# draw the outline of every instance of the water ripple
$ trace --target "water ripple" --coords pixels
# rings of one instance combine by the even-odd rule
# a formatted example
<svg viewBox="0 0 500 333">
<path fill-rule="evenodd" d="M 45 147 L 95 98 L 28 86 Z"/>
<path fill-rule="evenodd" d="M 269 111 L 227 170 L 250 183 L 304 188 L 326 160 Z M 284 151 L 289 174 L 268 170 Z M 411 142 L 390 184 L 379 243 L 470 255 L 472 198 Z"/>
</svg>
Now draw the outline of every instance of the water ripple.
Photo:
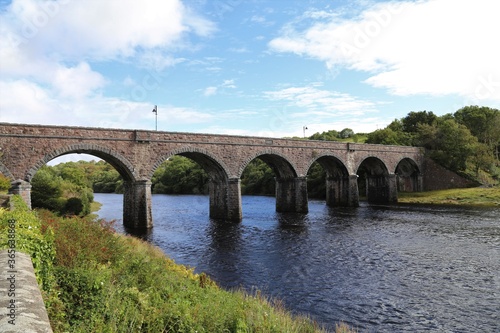
<svg viewBox="0 0 500 333">
<path fill-rule="evenodd" d="M 401 205 L 389 206 L 370 206 L 363 203 L 360 208 L 330 208 L 317 201 L 310 202 L 308 214 L 280 214 L 275 212 L 275 198 L 259 197 L 243 197 L 244 220 L 239 224 L 222 224 L 208 218 L 208 198 L 201 196 L 153 196 L 154 228 L 146 237 L 178 262 L 189 265 L 212 276 L 219 284 L 227 288 L 242 287 L 250 290 L 258 288 L 268 295 L 280 298 L 294 312 L 308 314 L 331 329 L 337 322 L 343 321 L 365 332 L 500 332 L 500 210 Z M 96 194 L 96 200 L 103 203 L 100 217 L 122 220 L 121 196 Z"/>
</svg>

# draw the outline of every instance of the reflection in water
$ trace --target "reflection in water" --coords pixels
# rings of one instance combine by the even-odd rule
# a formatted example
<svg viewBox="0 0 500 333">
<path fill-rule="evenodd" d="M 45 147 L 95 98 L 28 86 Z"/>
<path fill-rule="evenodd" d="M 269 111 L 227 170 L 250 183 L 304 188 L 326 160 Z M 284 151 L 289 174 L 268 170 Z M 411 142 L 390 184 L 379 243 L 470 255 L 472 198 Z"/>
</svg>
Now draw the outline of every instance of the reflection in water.
<svg viewBox="0 0 500 333">
<path fill-rule="evenodd" d="M 280 298 L 294 312 L 307 313 L 330 328 L 340 320 L 352 325 L 364 332 L 467 331 L 490 332 L 499 331 L 500 320 L 500 209 L 472 209 L 452 207 L 400 206 L 362 206 L 358 208 L 328 208 L 321 202 L 310 201 L 308 214 L 276 214 L 274 197 L 243 197 L 243 222 L 235 224 L 221 223 L 208 218 L 208 198 L 203 196 L 174 196 L 154 195 L 153 200 L 153 217 L 155 227 L 148 233 L 140 236 L 159 246 L 177 262 L 195 267 L 197 272 L 205 272 L 225 288 L 261 289 L 267 295 Z M 104 204 L 99 214 L 102 218 L 122 220 L 121 196 L 96 194 L 96 200 Z"/>
</svg>

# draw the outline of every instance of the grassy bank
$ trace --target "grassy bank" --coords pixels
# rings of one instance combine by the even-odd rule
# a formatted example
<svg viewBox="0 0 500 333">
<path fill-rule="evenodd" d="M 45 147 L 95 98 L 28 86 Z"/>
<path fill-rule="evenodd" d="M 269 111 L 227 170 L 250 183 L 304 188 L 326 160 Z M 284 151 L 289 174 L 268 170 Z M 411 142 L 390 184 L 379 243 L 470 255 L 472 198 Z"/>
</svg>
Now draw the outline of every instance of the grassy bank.
<svg viewBox="0 0 500 333">
<path fill-rule="evenodd" d="M 454 189 L 424 192 L 404 193 L 398 193 L 398 202 L 403 203 L 429 204 L 450 205 L 478 206 L 495 207 L 500 207 L 500 186 L 487 188 L 475 187 L 477 188 Z"/>
<path fill-rule="evenodd" d="M 110 223 L 82 218 L 61 218 L 47 211 L 31 212 L 24 207 L 13 212 L 2 210 L 0 214 L 0 233 L 5 236 L 6 220 L 15 218 L 18 222 L 17 237 L 26 240 L 18 242 L 21 250 L 40 260 L 35 260 L 35 267 L 54 332 L 321 332 L 320 327 L 306 317 L 292 316 L 279 301 L 270 300 L 257 291 L 251 295 L 242 291 L 229 292 L 220 288 L 204 274 L 194 274 L 192 269 L 176 264 L 165 256 L 160 249 L 137 239 L 115 233 Z M 349 332 L 349 328 L 344 325 L 339 325 L 337 332 Z M 0 248 L 6 247 L 6 239 L 0 238 Z M 23 205 L 17 198 L 16 207 Z"/>
</svg>

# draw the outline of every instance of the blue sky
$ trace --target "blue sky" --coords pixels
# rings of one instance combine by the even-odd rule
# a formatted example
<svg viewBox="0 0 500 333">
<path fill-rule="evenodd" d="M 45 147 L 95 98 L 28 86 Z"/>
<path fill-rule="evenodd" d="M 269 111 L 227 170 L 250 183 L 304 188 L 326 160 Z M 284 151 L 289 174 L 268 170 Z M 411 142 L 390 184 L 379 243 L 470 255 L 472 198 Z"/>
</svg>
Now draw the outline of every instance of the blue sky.
<svg viewBox="0 0 500 333">
<path fill-rule="evenodd" d="M 482 105 L 500 108 L 500 60 L 498 2 L 493 0 L 368 1 L 306 0 L 85 0 L 40 1 L 34 0 L 0 1 L 0 121 L 5 122 L 146 129 L 155 129 L 154 105 L 158 105 L 158 130 L 283 137 L 303 135 L 303 125 L 308 127 L 306 135 L 332 129 L 350 128 L 357 132 L 371 132 L 412 111 L 428 110 L 440 115 L 452 112 L 466 105 Z"/>
</svg>

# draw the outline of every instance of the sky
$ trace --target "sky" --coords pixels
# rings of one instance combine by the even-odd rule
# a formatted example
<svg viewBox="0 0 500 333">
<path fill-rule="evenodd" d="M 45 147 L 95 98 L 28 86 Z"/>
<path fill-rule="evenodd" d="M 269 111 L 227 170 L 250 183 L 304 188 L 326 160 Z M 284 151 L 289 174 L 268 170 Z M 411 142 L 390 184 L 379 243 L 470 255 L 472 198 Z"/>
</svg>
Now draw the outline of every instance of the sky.
<svg viewBox="0 0 500 333">
<path fill-rule="evenodd" d="M 311 135 L 317 132 L 350 128 L 357 132 L 371 132 L 407 115 L 411 111 L 431 111 L 438 115 L 454 112 L 467 104 L 500 108 L 500 55 L 498 11 L 500 4 L 497 0 L 372 1 L 368 0 L 106 0 L 0 0 L 0 122 L 138 129 L 185 132 L 280 137 Z M 152 111 L 157 104 L 157 117 Z"/>
</svg>

